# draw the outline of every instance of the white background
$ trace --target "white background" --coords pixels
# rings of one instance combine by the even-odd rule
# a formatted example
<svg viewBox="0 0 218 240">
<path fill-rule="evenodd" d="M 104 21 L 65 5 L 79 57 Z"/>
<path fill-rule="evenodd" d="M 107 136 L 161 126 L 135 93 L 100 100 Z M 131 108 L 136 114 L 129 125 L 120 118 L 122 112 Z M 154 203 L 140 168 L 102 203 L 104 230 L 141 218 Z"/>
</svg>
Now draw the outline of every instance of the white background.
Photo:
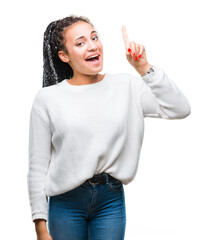
<svg viewBox="0 0 218 240">
<path fill-rule="evenodd" d="M 0 94 L 1 124 L 1 172 L 0 176 L 1 190 L 1 202 L 0 206 L 1 220 L 1 239 L 36 239 L 35 229 L 31 217 L 27 188 L 29 116 L 31 105 L 35 94 L 42 85 L 43 57 L 42 52 L 43 34 L 48 24 L 52 21 L 74 14 L 88 16 L 100 34 L 104 52 L 104 65 L 102 73 L 125 72 L 140 76 L 126 59 L 121 27 L 124 23 L 130 39 L 145 46 L 149 63 L 161 67 L 183 92 L 191 104 L 191 113 L 187 118 L 178 120 L 170 120 L 149 118 L 145 118 L 145 131 L 138 171 L 134 181 L 124 187 L 125 191 L 127 218 L 125 240 L 209 240 L 218 240 L 218 155 L 217 151 L 218 121 L 218 86 L 217 82 L 218 54 L 218 44 L 217 25 L 218 19 L 216 1 L 186 0 L 179 1 L 171 0 L 98 1 L 94 0 L 60 1 L 8 1 L 0 6 L 1 42 L 1 90 Z"/>
</svg>

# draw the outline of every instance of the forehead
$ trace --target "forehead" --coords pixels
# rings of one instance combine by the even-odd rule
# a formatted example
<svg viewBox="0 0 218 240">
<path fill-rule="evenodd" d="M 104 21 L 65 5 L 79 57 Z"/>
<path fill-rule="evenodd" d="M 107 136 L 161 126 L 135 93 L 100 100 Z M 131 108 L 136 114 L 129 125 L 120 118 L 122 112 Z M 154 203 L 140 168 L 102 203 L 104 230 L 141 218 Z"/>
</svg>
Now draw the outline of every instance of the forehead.
<svg viewBox="0 0 218 240">
<path fill-rule="evenodd" d="M 81 21 L 80 21 L 73 24 L 67 28 L 66 28 L 64 32 L 66 39 L 72 41 L 70 40 L 75 40 L 77 38 L 81 36 L 89 37 L 91 32 L 91 31 L 95 30 L 91 25 L 85 22 Z"/>
</svg>

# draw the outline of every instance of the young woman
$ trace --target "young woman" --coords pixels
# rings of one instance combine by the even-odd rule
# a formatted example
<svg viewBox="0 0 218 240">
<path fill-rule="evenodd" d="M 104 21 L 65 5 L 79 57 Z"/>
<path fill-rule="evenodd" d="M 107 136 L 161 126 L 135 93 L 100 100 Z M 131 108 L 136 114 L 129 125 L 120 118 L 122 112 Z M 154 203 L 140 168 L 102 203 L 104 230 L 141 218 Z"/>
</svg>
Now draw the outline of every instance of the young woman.
<svg viewBox="0 0 218 240">
<path fill-rule="evenodd" d="M 99 74 L 103 67 L 103 48 L 98 34 L 93 25 L 87 17 L 74 15 L 50 23 L 44 34 L 43 55 L 44 59 L 43 87 L 38 91 L 33 102 L 30 117 L 29 148 L 29 169 L 27 178 L 30 203 L 32 212 L 32 219 L 35 224 L 38 240 L 81 240 L 90 239 L 119 240 L 124 239 L 126 220 L 126 210 L 123 184 L 127 185 L 133 180 L 136 174 L 143 140 L 144 126 L 144 117 L 171 119 L 181 119 L 187 117 L 191 111 L 189 102 L 173 81 L 169 79 L 162 69 L 148 63 L 144 46 L 128 40 L 125 26 L 121 27 L 128 61 L 140 75 L 140 78 L 127 73 L 108 74 Z M 48 222 L 48 231 L 45 223 Z"/>
</svg>

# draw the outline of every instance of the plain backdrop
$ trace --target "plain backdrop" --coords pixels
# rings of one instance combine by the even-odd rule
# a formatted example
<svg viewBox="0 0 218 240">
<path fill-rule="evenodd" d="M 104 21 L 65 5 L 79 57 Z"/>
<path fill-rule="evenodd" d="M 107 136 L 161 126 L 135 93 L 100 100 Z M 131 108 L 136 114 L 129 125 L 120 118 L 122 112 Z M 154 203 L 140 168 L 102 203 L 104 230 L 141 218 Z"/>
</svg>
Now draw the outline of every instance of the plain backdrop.
<svg viewBox="0 0 218 240">
<path fill-rule="evenodd" d="M 1 172 L 0 176 L 1 192 L 0 205 L 1 221 L 1 233 L 2 239 L 36 239 L 34 224 L 31 219 L 31 215 L 27 187 L 29 118 L 30 110 L 35 94 L 42 86 L 43 60 L 42 49 L 44 31 L 50 22 L 67 16 L 71 14 L 75 14 L 89 17 L 100 35 L 104 52 L 104 63 L 102 73 L 110 73 L 125 72 L 140 76 L 126 59 L 124 44 L 122 36 L 121 26 L 125 24 L 130 40 L 145 46 L 149 63 L 161 67 L 188 99 L 191 106 L 191 114 L 185 119 L 173 120 L 146 118 L 144 137 L 137 175 L 131 183 L 124 185 L 127 217 L 125 240 L 218 240 L 218 159 L 217 149 L 218 97 L 217 71 L 218 61 L 218 44 L 217 26 L 218 18 L 216 1 L 186 0 L 179 1 L 173 0 L 155 0 L 149 1 L 139 0 L 99 1 L 95 0 L 69 1 L 24 1 L 20 0 L 1 3 L 0 11 L 1 37 L 1 87 L 0 98 L 1 120 Z"/>
</svg>

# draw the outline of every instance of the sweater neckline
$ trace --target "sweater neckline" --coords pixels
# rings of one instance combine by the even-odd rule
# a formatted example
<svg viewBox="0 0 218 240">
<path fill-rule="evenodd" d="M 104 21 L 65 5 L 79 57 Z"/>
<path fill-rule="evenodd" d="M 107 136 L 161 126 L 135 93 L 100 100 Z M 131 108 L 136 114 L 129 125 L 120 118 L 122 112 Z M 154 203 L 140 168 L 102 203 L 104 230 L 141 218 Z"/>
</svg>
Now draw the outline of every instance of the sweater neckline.
<svg viewBox="0 0 218 240">
<path fill-rule="evenodd" d="M 105 83 L 107 79 L 109 74 L 107 73 L 105 73 L 103 79 L 100 81 L 93 83 L 89 84 L 77 85 L 70 84 L 67 80 L 69 79 L 65 79 L 62 81 L 63 85 L 67 86 L 68 88 L 75 89 L 86 89 L 95 88 L 99 86 L 104 85 L 104 83 Z"/>
</svg>

